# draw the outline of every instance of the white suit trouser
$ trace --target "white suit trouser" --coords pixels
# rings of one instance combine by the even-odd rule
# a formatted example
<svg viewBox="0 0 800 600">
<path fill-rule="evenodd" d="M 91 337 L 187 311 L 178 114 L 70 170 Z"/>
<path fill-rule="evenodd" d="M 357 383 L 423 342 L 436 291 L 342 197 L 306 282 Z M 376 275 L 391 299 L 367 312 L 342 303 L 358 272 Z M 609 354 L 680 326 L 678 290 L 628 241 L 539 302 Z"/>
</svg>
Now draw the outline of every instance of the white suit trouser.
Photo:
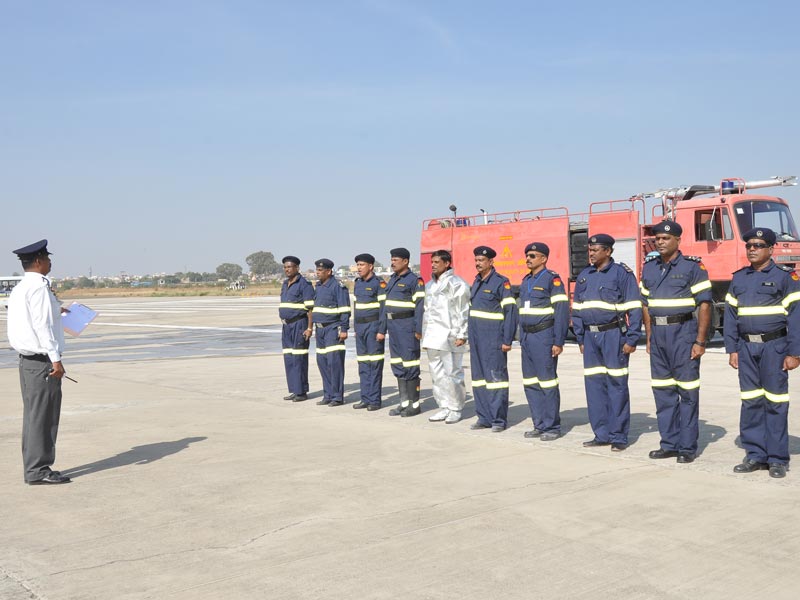
<svg viewBox="0 0 800 600">
<path fill-rule="evenodd" d="M 434 398 L 440 408 L 456 411 L 462 411 L 466 400 L 465 380 L 463 362 L 464 353 L 456 353 L 445 350 L 426 349 L 432 382 L 432 390 Z"/>
</svg>

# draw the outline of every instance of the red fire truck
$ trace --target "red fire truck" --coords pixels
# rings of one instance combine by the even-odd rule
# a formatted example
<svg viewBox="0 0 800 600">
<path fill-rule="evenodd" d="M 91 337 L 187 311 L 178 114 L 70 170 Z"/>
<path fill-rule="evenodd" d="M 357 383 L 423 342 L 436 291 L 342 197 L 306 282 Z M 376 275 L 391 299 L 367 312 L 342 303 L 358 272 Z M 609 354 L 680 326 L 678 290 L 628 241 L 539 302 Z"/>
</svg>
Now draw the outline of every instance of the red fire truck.
<svg viewBox="0 0 800 600">
<path fill-rule="evenodd" d="M 548 266 L 570 282 L 571 293 L 577 276 L 588 264 L 587 243 L 590 234 L 607 233 L 615 237 L 614 259 L 627 264 L 639 275 L 646 256 L 655 249 L 652 225 L 666 218 L 674 220 L 683 227 L 681 252 L 702 257 L 711 279 L 715 305 L 713 326 L 721 327 L 721 315 L 732 272 L 747 264 L 742 233 L 754 227 L 771 228 L 778 234 L 773 258 L 778 264 L 800 264 L 800 237 L 787 202 L 778 197 L 755 194 L 751 191 L 768 187 L 797 185 L 795 175 L 756 181 L 729 178 L 716 185 L 693 185 L 640 194 L 625 199 L 590 203 L 587 213 L 571 213 L 565 206 L 472 216 L 456 216 L 456 207 L 450 206 L 453 216 L 424 220 L 421 240 L 421 276 L 430 279 L 430 254 L 439 249 L 449 250 L 453 257 L 455 272 L 470 283 L 475 277 L 473 247 L 484 244 L 496 249 L 495 268 L 518 286 L 527 271 L 523 248 L 532 241 L 545 242 L 551 250 Z"/>
</svg>

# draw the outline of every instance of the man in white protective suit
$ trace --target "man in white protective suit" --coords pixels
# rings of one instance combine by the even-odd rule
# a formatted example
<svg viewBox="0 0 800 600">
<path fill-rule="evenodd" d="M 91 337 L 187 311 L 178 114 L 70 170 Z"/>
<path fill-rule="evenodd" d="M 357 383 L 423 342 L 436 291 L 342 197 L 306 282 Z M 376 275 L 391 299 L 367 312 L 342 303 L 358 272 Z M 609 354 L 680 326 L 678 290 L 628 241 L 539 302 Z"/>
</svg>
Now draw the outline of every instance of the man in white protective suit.
<svg viewBox="0 0 800 600">
<path fill-rule="evenodd" d="M 466 398 L 463 362 L 464 355 L 467 351 L 467 335 L 470 299 L 470 285 L 452 272 L 452 256 L 447 250 L 437 250 L 431 254 L 432 279 L 426 284 L 421 346 L 426 349 L 432 382 L 433 395 L 439 409 L 428 421 L 452 424 L 459 422 Z"/>
</svg>

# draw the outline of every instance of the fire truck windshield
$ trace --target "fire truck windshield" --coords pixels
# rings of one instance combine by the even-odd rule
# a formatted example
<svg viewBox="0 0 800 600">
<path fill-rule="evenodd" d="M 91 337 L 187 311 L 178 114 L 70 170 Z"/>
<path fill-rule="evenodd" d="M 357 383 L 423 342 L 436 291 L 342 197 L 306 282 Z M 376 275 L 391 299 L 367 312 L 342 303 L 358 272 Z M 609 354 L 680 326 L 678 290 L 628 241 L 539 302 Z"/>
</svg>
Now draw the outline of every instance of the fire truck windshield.
<svg viewBox="0 0 800 600">
<path fill-rule="evenodd" d="M 762 227 L 772 229 L 777 235 L 777 239 L 781 241 L 800 241 L 791 213 L 786 205 L 778 202 L 762 200 L 741 201 L 733 205 L 740 233 L 741 234 L 753 228 Z"/>
</svg>

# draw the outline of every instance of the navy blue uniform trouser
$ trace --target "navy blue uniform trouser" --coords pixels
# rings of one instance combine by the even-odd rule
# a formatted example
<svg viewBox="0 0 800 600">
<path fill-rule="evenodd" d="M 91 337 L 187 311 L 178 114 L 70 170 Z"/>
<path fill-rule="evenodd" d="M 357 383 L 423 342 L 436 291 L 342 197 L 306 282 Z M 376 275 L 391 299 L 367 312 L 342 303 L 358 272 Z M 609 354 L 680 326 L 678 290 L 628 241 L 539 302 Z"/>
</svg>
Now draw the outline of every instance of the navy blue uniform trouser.
<svg viewBox="0 0 800 600">
<path fill-rule="evenodd" d="M 697 323 L 694 319 L 680 324 L 664 325 L 651 325 L 650 349 L 651 383 L 655 401 L 658 426 L 661 437 L 661 445 L 662 450 L 696 454 L 699 430 L 698 424 L 699 412 L 700 359 L 690 360 L 693 342 L 697 339 Z"/>
<path fill-rule="evenodd" d="M 585 332 L 583 360 L 588 413 L 591 426 L 597 440 L 603 442 L 627 444 L 630 416 L 630 407 L 628 383 L 628 369 L 629 357 L 621 351 L 626 339 L 619 328 L 603 332 Z"/>
<path fill-rule="evenodd" d="M 293 323 L 284 324 L 282 328 L 282 343 L 284 363 L 287 383 L 289 392 L 300 395 L 307 394 L 309 390 L 308 375 L 308 367 L 309 343 L 303 335 L 308 326 L 308 319 L 301 319 Z"/>
<path fill-rule="evenodd" d="M 789 460 L 788 435 L 788 372 L 783 370 L 783 361 L 787 353 L 787 342 L 785 338 L 762 343 L 755 343 L 740 341 L 738 349 L 739 365 L 738 371 L 742 400 L 740 419 L 740 440 L 748 459 L 761 462 L 788 464 Z"/>
<path fill-rule="evenodd" d="M 381 396 L 385 346 L 385 342 L 376 340 L 376 336 L 379 330 L 379 321 L 355 325 L 356 349 L 362 402 L 381 406 Z"/>
<path fill-rule="evenodd" d="M 345 342 L 339 339 L 339 331 L 338 324 L 329 325 L 316 327 L 316 357 L 323 384 L 324 399 L 335 401 L 343 401 L 344 388 Z"/>
<path fill-rule="evenodd" d="M 472 387 L 478 422 L 485 425 L 498 425 L 506 428 L 509 400 L 509 380 L 507 366 L 507 354 L 502 351 L 502 322 L 485 319 L 469 318 L 469 329 Z"/>
<path fill-rule="evenodd" d="M 558 357 L 552 357 L 553 335 L 553 327 L 539 332 L 528 333 L 521 329 L 520 342 L 522 353 L 522 369 L 524 390 L 531 413 L 535 429 L 544 432 L 560 432 L 560 395 L 557 376 L 557 365 Z"/>
<path fill-rule="evenodd" d="M 420 379 L 420 341 L 415 338 L 415 321 L 413 317 L 403 319 L 389 319 L 387 323 L 387 332 L 389 336 L 390 360 L 392 371 L 395 377 L 403 380 L 414 381 Z"/>
</svg>

